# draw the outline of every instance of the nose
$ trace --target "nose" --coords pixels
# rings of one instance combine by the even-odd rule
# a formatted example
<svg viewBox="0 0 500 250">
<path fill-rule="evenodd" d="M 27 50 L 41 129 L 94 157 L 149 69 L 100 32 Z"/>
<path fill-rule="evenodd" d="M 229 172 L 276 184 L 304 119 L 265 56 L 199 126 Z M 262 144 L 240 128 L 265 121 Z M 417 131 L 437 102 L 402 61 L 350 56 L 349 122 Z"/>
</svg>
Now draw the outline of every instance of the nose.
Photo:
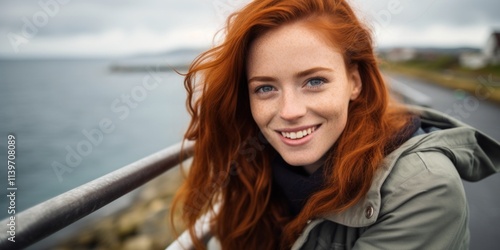
<svg viewBox="0 0 500 250">
<path fill-rule="evenodd" d="M 294 121 L 306 115 L 307 109 L 301 98 L 300 98 L 298 93 L 293 90 L 284 91 L 281 97 L 280 108 L 280 117 L 285 120 L 290 121 Z"/>
</svg>

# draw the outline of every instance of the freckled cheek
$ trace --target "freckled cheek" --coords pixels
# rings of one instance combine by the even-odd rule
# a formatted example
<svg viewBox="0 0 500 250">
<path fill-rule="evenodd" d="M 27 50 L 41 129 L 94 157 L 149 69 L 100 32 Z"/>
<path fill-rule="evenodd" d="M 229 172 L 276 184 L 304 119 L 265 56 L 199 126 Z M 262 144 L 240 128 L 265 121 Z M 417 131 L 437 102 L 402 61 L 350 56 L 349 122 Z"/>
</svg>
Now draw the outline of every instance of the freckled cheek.
<svg viewBox="0 0 500 250">
<path fill-rule="evenodd" d="M 257 100 L 253 100 L 250 104 L 252 115 L 253 118 L 256 123 L 261 129 L 267 125 L 270 121 L 271 120 L 269 112 L 270 110 L 269 105 L 267 105 L 261 101 Z"/>
<path fill-rule="evenodd" d="M 319 98 L 313 99 L 308 101 L 310 109 L 315 111 L 319 114 L 325 117 L 338 118 L 342 117 L 343 116 L 347 113 L 347 104 L 344 103 L 340 101 L 338 101 L 338 97 L 322 97 L 324 98 Z"/>
</svg>

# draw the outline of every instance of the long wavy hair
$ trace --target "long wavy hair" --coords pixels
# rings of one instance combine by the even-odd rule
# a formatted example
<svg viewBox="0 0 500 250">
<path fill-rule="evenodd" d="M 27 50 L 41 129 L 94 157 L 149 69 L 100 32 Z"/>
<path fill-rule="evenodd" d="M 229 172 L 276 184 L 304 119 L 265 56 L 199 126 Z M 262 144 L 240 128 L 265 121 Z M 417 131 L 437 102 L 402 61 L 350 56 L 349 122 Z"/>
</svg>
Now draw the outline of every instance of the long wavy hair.
<svg viewBox="0 0 500 250">
<path fill-rule="evenodd" d="M 194 238 L 194 224 L 201 215 L 214 210 L 215 204 L 220 204 L 212 223 L 212 233 L 220 242 L 223 249 L 268 249 L 289 248 L 297 238 L 309 220 L 330 213 L 337 213 L 345 210 L 360 201 L 366 194 L 371 184 L 374 174 L 386 154 L 398 146 L 394 141 L 394 135 L 403 131 L 409 116 L 400 105 L 389 105 L 389 96 L 375 58 L 370 31 L 358 19 L 346 0 L 255 0 L 228 18 L 223 42 L 200 55 L 190 66 L 184 83 L 188 93 L 187 106 L 192 118 L 184 138 L 195 141 L 193 160 L 186 179 L 176 196 L 174 208 L 182 203 L 182 217 L 192 236 L 197 249 L 204 249 L 201 240 Z M 326 187 L 310 196 L 298 216 L 291 217 L 279 192 L 273 185 L 270 158 L 277 152 L 265 141 L 251 115 L 246 72 L 246 60 L 249 47 L 256 38 L 277 27 L 297 21 L 304 22 L 331 41 L 333 46 L 342 51 L 346 67 L 357 66 L 362 80 L 362 90 L 359 97 L 349 104 L 347 125 L 329 153 L 324 168 Z"/>
</svg>

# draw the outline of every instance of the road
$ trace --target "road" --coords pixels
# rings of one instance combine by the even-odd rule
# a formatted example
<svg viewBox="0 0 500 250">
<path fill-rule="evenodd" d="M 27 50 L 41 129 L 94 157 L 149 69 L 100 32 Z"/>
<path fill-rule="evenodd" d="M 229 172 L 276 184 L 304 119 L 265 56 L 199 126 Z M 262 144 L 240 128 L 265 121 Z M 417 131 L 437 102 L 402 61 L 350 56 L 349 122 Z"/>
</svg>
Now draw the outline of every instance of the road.
<svg viewBox="0 0 500 250">
<path fill-rule="evenodd" d="M 500 142 L 500 106 L 484 100 L 486 95 L 470 95 L 461 90 L 453 90 L 434 85 L 424 81 L 404 76 L 391 74 L 385 76 L 389 81 L 396 84 L 402 84 L 427 96 L 431 107 L 440 111 L 447 113 L 460 120 L 484 132 L 496 140 Z M 496 174 L 474 183 L 464 181 L 464 185 L 469 205 L 470 219 L 471 241 L 470 250 L 500 249 L 500 174 Z M 480 81 L 478 81 L 478 87 L 480 87 Z"/>
</svg>

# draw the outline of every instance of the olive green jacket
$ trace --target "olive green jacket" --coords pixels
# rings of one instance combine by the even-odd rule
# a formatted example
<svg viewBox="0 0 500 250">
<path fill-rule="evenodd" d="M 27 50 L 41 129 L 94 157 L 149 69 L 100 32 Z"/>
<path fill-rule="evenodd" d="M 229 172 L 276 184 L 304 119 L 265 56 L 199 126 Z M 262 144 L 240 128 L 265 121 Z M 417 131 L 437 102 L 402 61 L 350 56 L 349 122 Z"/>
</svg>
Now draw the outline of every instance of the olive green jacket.
<svg viewBox="0 0 500 250">
<path fill-rule="evenodd" d="M 421 116 L 422 126 L 433 126 L 441 129 L 413 137 L 387 156 L 382 165 L 374 177 L 372 185 L 364 199 L 354 206 L 341 213 L 325 215 L 324 217 L 310 221 L 291 249 L 468 249 L 469 242 L 468 219 L 468 208 L 464 190 L 461 180 L 477 181 L 487 176 L 500 171 L 500 147 L 499 143 L 471 127 L 434 110 L 416 107 L 412 107 L 413 111 Z"/>
</svg>

